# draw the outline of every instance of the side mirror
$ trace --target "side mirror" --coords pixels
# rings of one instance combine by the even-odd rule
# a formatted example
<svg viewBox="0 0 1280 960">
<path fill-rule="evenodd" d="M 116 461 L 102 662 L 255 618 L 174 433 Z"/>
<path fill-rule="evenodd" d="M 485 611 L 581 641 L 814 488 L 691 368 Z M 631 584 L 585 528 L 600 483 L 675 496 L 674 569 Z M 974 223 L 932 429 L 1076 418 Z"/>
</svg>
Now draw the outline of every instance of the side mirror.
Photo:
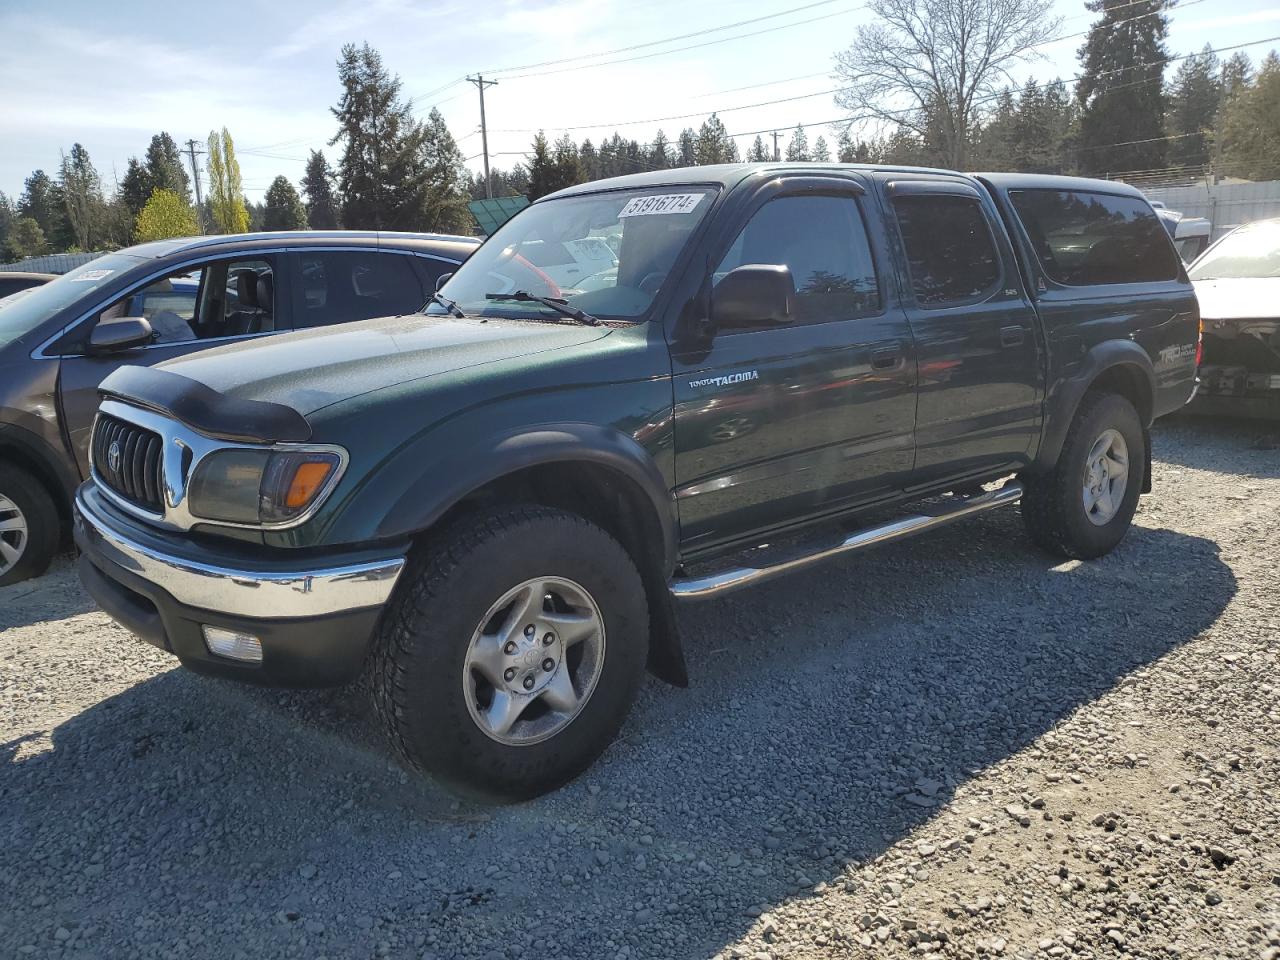
<svg viewBox="0 0 1280 960">
<path fill-rule="evenodd" d="M 794 318 L 792 313 L 795 287 L 790 268 L 784 265 L 747 264 L 739 267 L 726 274 L 712 290 L 711 301 L 711 319 L 717 328 L 739 328 L 791 323 Z"/>
<path fill-rule="evenodd" d="M 435 286 L 435 291 L 439 292 L 454 274 L 451 272 L 440 275 L 437 280 Z"/>
<path fill-rule="evenodd" d="M 149 344 L 153 339 L 153 330 L 148 320 L 140 317 L 123 317 L 97 322 L 89 337 L 89 352 L 95 354 L 111 353 Z"/>
</svg>

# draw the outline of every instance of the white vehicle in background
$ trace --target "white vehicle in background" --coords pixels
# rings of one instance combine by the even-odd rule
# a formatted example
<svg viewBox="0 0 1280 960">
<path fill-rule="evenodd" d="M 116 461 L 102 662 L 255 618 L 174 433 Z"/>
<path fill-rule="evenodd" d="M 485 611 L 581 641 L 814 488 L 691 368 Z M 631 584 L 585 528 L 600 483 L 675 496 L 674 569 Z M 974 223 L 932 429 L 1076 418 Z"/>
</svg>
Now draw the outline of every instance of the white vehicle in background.
<svg viewBox="0 0 1280 960">
<path fill-rule="evenodd" d="M 519 254 L 554 282 L 563 291 L 577 290 L 579 283 L 589 277 L 617 267 L 618 259 L 605 236 L 585 236 L 577 239 L 562 241 L 535 240 L 520 245 Z"/>
<path fill-rule="evenodd" d="M 1175 247 L 1184 263 L 1190 264 L 1210 245 L 1212 226 L 1208 219 L 1199 217 L 1188 217 L 1177 211 L 1170 210 L 1160 201 L 1151 201 L 1159 216 L 1162 224 L 1174 242 Z"/>
<path fill-rule="evenodd" d="M 1203 327 L 1203 357 L 1199 372 L 1201 382 L 1193 410 L 1280 419 L 1280 218 L 1256 221 L 1236 228 L 1207 249 L 1188 269 L 1199 303 Z"/>
</svg>

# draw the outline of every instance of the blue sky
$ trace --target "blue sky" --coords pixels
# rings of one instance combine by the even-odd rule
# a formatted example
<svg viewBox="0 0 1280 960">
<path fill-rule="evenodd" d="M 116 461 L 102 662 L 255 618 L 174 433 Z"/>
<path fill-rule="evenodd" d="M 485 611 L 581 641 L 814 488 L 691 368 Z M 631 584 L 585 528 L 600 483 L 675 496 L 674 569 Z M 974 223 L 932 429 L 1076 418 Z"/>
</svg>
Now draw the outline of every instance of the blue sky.
<svg viewBox="0 0 1280 960">
<path fill-rule="evenodd" d="M 237 142 L 247 194 L 257 200 L 277 173 L 298 181 L 309 148 L 325 148 L 335 127 L 329 111 L 339 94 L 334 63 L 343 42 L 368 40 L 403 81 L 404 92 L 423 113 L 438 104 L 473 169 L 479 169 L 478 101 L 473 86 L 450 82 L 479 70 L 501 82 L 486 94 L 493 164 L 504 168 L 519 160 L 538 126 L 552 138 L 569 125 L 576 140 L 619 132 L 645 142 L 661 125 L 670 137 L 717 109 L 731 134 L 806 123 L 811 141 L 820 133 L 835 137 L 821 122 L 841 115 L 830 96 L 832 59 L 869 15 L 860 0 L 781 2 L 777 0 L 656 0 L 640 3 L 617 0 L 435 0 L 341 0 L 334 2 L 225 3 L 189 9 L 152 0 L 41 2 L 0 0 L 0 37 L 6 38 L 0 77 L 0 189 L 15 197 L 32 168 L 56 169 L 60 151 L 78 140 L 86 146 L 108 184 L 160 129 L 180 140 L 207 138 L 210 129 L 226 125 Z M 1273 0 L 1185 0 L 1173 13 L 1169 45 L 1175 54 L 1280 36 L 1280 6 Z M 1074 76 L 1079 36 L 1043 47 L 1044 59 L 1021 71 L 1043 78 Z M 604 57 L 590 55 L 758 17 L 770 18 L 748 26 Z M 1057 0 L 1064 35 L 1085 31 L 1092 18 L 1080 0 Z M 564 58 L 580 58 L 559 66 L 519 68 Z M 1274 43 L 1247 49 L 1256 63 Z M 743 104 L 799 98 L 743 110 Z M 684 115 L 691 118 L 628 123 Z"/>
</svg>

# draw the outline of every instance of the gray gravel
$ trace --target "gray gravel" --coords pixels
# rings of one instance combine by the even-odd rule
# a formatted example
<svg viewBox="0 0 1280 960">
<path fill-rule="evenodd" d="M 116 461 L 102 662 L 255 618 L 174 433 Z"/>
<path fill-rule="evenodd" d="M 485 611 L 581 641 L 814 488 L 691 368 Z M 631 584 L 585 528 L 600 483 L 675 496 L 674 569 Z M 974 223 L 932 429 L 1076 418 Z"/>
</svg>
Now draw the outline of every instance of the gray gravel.
<svg viewBox="0 0 1280 960">
<path fill-rule="evenodd" d="M 0 957 L 547 957 L 1115 957 L 1280 957 L 1280 457 L 1274 430 L 1182 420 L 1156 430 L 1156 495 L 1145 499 L 1134 531 L 1115 554 L 1094 564 L 1058 563 L 1029 547 L 1011 510 L 681 614 L 695 686 L 684 692 L 650 681 L 621 741 L 582 780 L 541 801 L 505 808 L 469 807 L 395 766 L 353 692 L 281 693 L 196 677 L 115 626 L 83 597 L 68 563 L 41 580 L 0 590 Z"/>
</svg>

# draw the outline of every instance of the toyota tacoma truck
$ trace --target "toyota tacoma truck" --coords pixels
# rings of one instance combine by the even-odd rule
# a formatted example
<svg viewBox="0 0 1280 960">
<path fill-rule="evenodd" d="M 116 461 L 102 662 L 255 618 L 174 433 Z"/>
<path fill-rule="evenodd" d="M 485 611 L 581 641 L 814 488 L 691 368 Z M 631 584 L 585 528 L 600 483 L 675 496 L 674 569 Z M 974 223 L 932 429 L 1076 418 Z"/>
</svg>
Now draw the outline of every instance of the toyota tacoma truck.
<svg viewBox="0 0 1280 960">
<path fill-rule="evenodd" d="M 269 684 L 325 686 L 365 678 L 393 743 L 410 764 L 468 792 L 513 799 L 552 790 L 588 767 L 618 733 L 646 669 L 677 686 L 688 683 L 675 610 L 679 601 L 715 597 L 1017 501 L 1032 540 L 1061 557 L 1096 558 L 1118 545 L 1151 482 L 1149 424 L 1193 395 L 1199 330 L 1196 298 L 1170 239 L 1142 194 L 1122 184 L 1057 177 L 815 164 L 734 164 L 652 172 L 573 187 L 538 200 L 501 227 L 441 285 L 424 311 L 230 345 L 149 368 L 121 368 L 105 380 L 91 442 L 92 477 L 76 493 L 76 534 L 86 588 L 117 621 L 195 670 Z M 616 238 L 617 270 L 579 290 L 541 269 L 559 244 L 571 248 L 597 237 Z"/>
</svg>

